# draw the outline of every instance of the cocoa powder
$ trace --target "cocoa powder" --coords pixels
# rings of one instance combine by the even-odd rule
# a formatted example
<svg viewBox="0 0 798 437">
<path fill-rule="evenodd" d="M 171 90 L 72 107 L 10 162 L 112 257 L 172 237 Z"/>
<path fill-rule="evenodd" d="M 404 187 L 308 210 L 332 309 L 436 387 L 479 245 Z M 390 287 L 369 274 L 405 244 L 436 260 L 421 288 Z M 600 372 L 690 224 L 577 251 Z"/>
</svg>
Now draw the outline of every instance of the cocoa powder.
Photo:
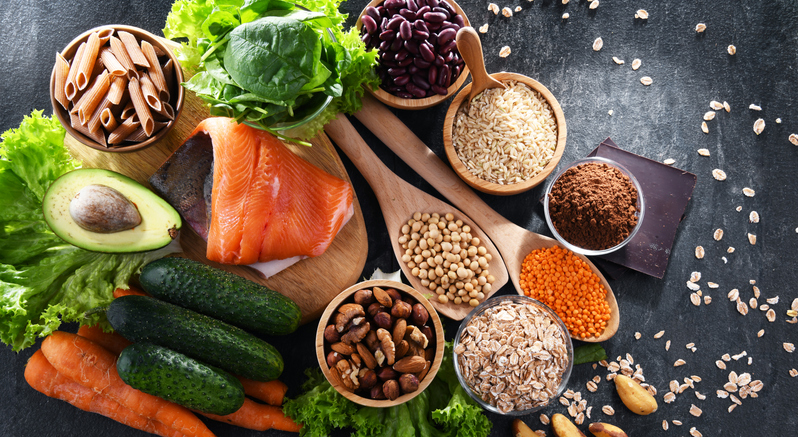
<svg viewBox="0 0 798 437">
<path fill-rule="evenodd" d="M 626 239 L 637 223 L 637 190 L 629 177 L 616 168 L 604 163 L 591 162 L 578 165 L 565 171 L 554 184 L 549 195 L 549 214 L 556 231 L 568 242 L 581 248 L 593 250 L 602 250 L 618 245 Z"/>
</svg>

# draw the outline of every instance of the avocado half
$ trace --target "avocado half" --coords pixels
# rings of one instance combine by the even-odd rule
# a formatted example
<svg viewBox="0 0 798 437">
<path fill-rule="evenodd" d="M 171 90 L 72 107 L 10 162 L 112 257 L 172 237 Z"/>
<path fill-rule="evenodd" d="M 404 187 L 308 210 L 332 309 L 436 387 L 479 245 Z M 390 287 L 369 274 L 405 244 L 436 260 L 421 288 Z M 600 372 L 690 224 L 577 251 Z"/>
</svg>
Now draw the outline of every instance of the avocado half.
<svg viewBox="0 0 798 437">
<path fill-rule="evenodd" d="M 72 245 L 91 251 L 115 253 L 138 252 L 152 250 L 166 246 L 176 238 L 182 225 L 181 217 L 174 208 L 147 188 L 129 177 L 112 171 L 101 169 L 80 169 L 61 175 L 48 189 L 42 204 L 45 220 L 54 233 Z M 70 212 L 70 205 L 78 193 L 85 188 L 92 185 L 111 188 L 123 196 L 137 209 L 142 222 L 129 229 L 104 232 L 90 231 L 77 223 Z"/>
</svg>

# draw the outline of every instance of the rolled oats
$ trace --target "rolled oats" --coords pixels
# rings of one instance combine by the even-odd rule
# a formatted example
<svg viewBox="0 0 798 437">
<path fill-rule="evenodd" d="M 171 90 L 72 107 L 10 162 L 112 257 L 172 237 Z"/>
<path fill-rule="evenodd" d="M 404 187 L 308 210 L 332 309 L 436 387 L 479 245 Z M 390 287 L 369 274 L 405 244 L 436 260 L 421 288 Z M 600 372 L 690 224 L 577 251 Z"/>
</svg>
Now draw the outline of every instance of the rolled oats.
<svg viewBox="0 0 798 437">
<path fill-rule="evenodd" d="M 756 243 L 756 235 L 748 232 L 747 237 L 751 245 L 755 245 Z"/>
<path fill-rule="evenodd" d="M 503 58 L 507 57 L 511 54 L 511 50 L 509 46 L 504 46 L 500 49 L 499 54 L 499 56 Z"/>
<path fill-rule="evenodd" d="M 719 288 L 719 284 L 712 282 L 707 282 L 707 286 L 711 289 L 715 289 Z"/>
<path fill-rule="evenodd" d="M 494 3 L 489 3 L 488 6 L 488 10 L 492 12 L 497 16 L 500 11 L 500 9 L 498 5 Z"/>
<path fill-rule="evenodd" d="M 698 23 L 696 26 L 695 31 L 698 33 L 703 33 L 706 29 L 706 25 L 703 23 Z"/>
<path fill-rule="evenodd" d="M 705 248 L 704 250 L 703 246 L 697 246 L 695 249 L 695 256 L 697 259 L 701 259 L 704 258 L 705 252 Z"/>
<path fill-rule="evenodd" d="M 706 121 L 710 121 L 714 119 L 717 112 L 713 111 L 708 111 L 703 115 L 703 119 Z M 709 156 L 709 151 L 706 149 L 699 149 L 699 153 L 703 156 Z M 707 150 L 705 155 L 701 153 L 701 150 Z"/>
<path fill-rule="evenodd" d="M 667 431 L 669 427 L 668 421 L 667 420 L 663 420 L 662 422 L 662 426 L 663 430 Z"/>
<path fill-rule="evenodd" d="M 723 105 L 720 102 L 712 100 L 709 105 L 710 105 L 710 108 L 714 110 L 719 110 L 723 109 Z"/>
<path fill-rule="evenodd" d="M 615 63 L 619 65 L 623 65 L 625 61 L 619 58 L 614 56 L 613 58 L 612 58 Z"/>
<path fill-rule="evenodd" d="M 648 12 L 646 10 L 642 9 L 641 9 L 636 12 L 635 17 L 643 20 L 647 20 L 649 16 Z"/>
<path fill-rule="evenodd" d="M 678 359 L 674 362 L 673 366 L 676 367 L 682 366 L 687 363 L 682 359 Z"/>
<path fill-rule="evenodd" d="M 594 10 L 599 6 L 599 0 L 593 0 L 589 5 L 589 9 Z"/>
<path fill-rule="evenodd" d="M 734 45 L 730 45 L 727 47 L 727 51 L 729 55 L 735 55 L 736 53 L 736 48 Z"/>
<path fill-rule="evenodd" d="M 798 134 L 792 133 L 788 138 L 788 139 L 793 145 L 798 146 Z"/>
<path fill-rule="evenodd" d="M 749 105 L 749 109 L 752 110 L 757 111 L 761 111 L 762 109 L 761 107 L 753 103 Z"/>
<path fill-rule="evenodd" d="M 640 80 L 641 84 L 646 85 L 644 86 L 649 86 L 653 83 L 653 79 L 651 77 L 647 76 L 643 76 Z"/>
<path fill-rule="evenodd" d="M 758 135 L 762 133 L 765 127 L 765 122 L 761 117 L 754 122 L 753 129 L 757 136 Z"/>
<path fill-rule="evenodd" d="M 501 12 L 503 16 L 509 18 L 513 16 L 513 13 L 511 9 L 507 7 L 505 7 L 501 9 Z"/>
<path fill-rule="evenodd" d="M 704 120 L 701 124 L 701 130 L 706 134 L 710 133 L 709 132 L 708 126 L 706 122 Z"/>
<path fill-rule="evenodd" d="M 655 340 L 656 339 L 658 339 L 662 337 L 665 333 L 665 331 L 663 330 L 658 332 L 654 335 Z"/>
<path fill-rule="evenodd" d="M 593 43 L 592 48 L 595 51 L 599 51 L 602 49 L 603 45 L 603 39 L 600 37 L 599 37 L 595 39 Z"/>
<path fill-rule="evenodd" d="M 565 20 L 569 19 L 570 15 L 571 14 L 567 13 L 568 12 L 562 14 L 562 19 Z"/>
<path fill-rule="evenodd" d="M 639 59 L 637 58 L 632 61 L 632 69 L 636 71 L 637 70 L 641 67 L 642 63 L 643 62 Z"/>
<path fill-rule="evenodd" d="M 751 211 L 749 214 L 749 222 L 752 223 L 759 223 L 760 219 L 759 214 L 755 211 Z"/>
<path fill-rule="evenodd" d="M 730 290 L 727 296 L 731 301 L 736 301 L 739 297 L 739 292 L 737 288 Z"/>
<path fill-rule="evenodd" d="M 703 437 L 701 433 L 694 427 L 692 427 L 689 432 L 693 437 Z"/>
<path fill-rule="evenodd" d="M 717 180 L 719 181 L 723 181 L 727 178 L 726 173 L 722 170 L 718 169 L 714 169 L 712 172 L 713 177 Z"/>
<path fill-rule="evenodd" d="M 756 192 L 752 189 L 748 187 L 744 187 L 742 190 L 742 193 L 747 197 L 754 197 L 755 193 Z"/>
<path fill-rule="evenodd" d="M 761 338 L 765 334 L 765 330 L 763 329 L 761 329 L 761 330 L 757 332 L 757 337 Z"/>
<path fill-rule="evenodd" d="M 486 34 L 489 28 L 489 24 L 487 23 L 486 23 L 478 28 L 479 32 L 484 34 L 485 32 Z"/>
<path fill-rule="evenodd" d="M 611 416 L 615 414 L 615 410 L 610 406 L 608 405 L 604 405 L 602 408 L 602 412 L 607 415 Z"/>
<path fill-rule="evenodd" d="M 783 346 L 784 350 L 789 353 L 793 353 L 795 350 L 795 346 L 793 343 L 785 342 L 784 341 Z"/>
<path fill-rule="evenodd" d="M 712 297 L 708 295 L 707 295 L 702 299 L 704 299 L 704 303 L 705 305 L 709 305 L 711 303 L 712 299 Z"/>
<path fill-rule="evenodd" d="M 696 417 L 700 417 L 702 413 L 702 410 L 693 404 L 691 404 L 690 411 L 689 409 L 690 414 Z"/>
<path fill-rule="evenodd" d="M 676 161 L 675 160 L 671 158 L 668 158 L 663 161 L 663 163 L 666 165 L 671 165 L 675 164 Z"/>
<path fill-rule="evenodd" d="M 793 368 L 789 370 L 789 373 L 791 377 L 797 377 L 798 375 L 798 369 Z"/>
<path fill-rule="evenodd" d="M 723 104 L 724 109 L 728 114 L 730 111 L 730 106 L 728 102 L 726 101 L 724 101 Z"/>
</svg>

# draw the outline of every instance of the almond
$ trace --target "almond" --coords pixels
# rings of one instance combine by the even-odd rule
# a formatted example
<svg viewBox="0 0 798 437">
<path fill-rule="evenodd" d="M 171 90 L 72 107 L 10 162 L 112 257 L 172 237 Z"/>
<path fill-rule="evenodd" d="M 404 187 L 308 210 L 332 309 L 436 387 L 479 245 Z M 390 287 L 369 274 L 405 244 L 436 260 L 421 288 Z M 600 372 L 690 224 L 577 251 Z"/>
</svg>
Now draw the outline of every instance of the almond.
<svg viewBox="0 0 798 437">
<path fill-rule="evenodd" d="M 343 355 L 350 355 L 354 353 L 355 352 L 355 348 L 353 346 L 346 344 L 342 342 L 337 342 L 339 343 L 334 343 L 330 346 L 332 350 L 339 353 Z"/>
<path fill-rule="evenodd" d="M 415 356 L 409 356 L 411 357 L 406 357 L 396 362 L 393 366 L 394 370 L 400 373 L 416 373 L 420 372 L 424 369 L 426 365 L 426 361 L 423 357 Z"/>
</svg>

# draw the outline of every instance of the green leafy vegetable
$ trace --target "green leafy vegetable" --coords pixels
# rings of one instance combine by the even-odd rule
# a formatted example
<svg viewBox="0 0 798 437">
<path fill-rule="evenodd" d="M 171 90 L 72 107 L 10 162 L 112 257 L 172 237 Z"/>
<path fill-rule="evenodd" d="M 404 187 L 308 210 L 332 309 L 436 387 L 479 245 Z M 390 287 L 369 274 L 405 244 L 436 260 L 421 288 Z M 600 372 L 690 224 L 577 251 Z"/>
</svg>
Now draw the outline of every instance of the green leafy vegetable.
<svg viewBox="0 0 798 437">
<path fill-rule="evenodd" d="M 377 55 L 376 51 L 367 52 L 356 29 L 343 30 L 342 26 L 347 16 L 338 10 L 341 0 L 299 0 L 294 3 L 277 0 L 177 0 L 173 5 L 163 30 L 165 37 L 173 39 L 186 38 L 176 53 L 184 67 L 196 74 L 183 85 L 208 103 L 212 115 L 226 116 L 273 132 L 317 113 L 310 121 L 288 132 L 291 137 L 310 138 L 339 112 L 353 113 L 360 109 L 364 86 L 375 87 L 379 80 L 373 70 Z"/>
<path fill-rule="evenodd" d="M 283 407 L 285 413 L 303 425 L 300 435 L 315 437 L 327 436 L 333 429 L 354 428 L 354 436 L 405 437 L 421 436 L 428 437 L 480 437 L 489 435 L 492 425 L 480 407 L 470 398 L 460 385 L 454 372 L 451 343 L 447 343 L 442 364 L 436 377 L 427 389 L 406 403 L 388 408 L 361 407 L 349 401 L 338 393 L 324 378 L 318 369 L 305 371 L 309 379 L 303 385 L 304 394 L 295 399 L 288 400 Z"/>
<path fill-rule="evenodd" d="M 601 345 L 597 343 L 590 343 L 578 347 L 574 349 L 574 365 L 596 362 L 607 359 L 608 358 L 605 351 Z"/>
<path fill-rule="evenodd" d="M 113 255 L 87 251 L 68 244 L 53 234 L 45 223 L 40 203 L 49 185 L 59 176 L 80 166 L 80 162 L 73 160 L 63 144 L 65 131 L 58 121 L 42 116 L 42 111 L 34 111 L 30 117 L 25 117 L 20 127 L 3 133 L 0 145 L 0 226 L 0 340 L 17 351 L 32 345 L 37 336 L 45 336 L 57 329 L 62 321 L 95 324 L 102 321 L 102 314 L 96 313 L 85 316 L 85 311 L 111 303 L 114 287 L 126 288 L 130 278 L 141 266 L 174 250 L 166 248 L 154 252 L 120 255 Z"/>
</svg>

